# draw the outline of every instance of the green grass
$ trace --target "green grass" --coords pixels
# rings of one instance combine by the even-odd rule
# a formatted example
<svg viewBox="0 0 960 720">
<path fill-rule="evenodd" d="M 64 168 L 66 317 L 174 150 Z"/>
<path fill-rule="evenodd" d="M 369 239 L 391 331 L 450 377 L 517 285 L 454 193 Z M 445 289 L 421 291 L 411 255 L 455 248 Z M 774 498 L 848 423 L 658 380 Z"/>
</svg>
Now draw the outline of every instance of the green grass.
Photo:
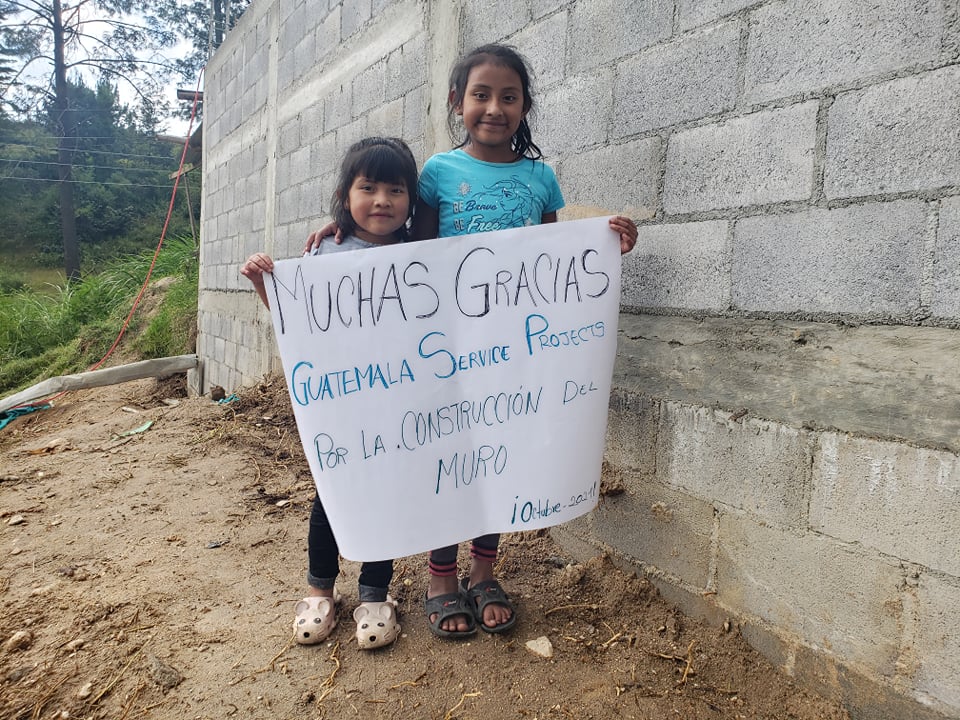
<svg viewBox="0 0 960 720">
<path fill-rule="evenodd" d="M 5 396 L 49 377 L 84 370 L 101 359 L 113 343 L 146 276 L 153 254 L 147 253 L 112 261 L 98 274 L 86 276 L 82 282 L 49 287 L 39 291 L 15 280 L 3 284 L 0 276 L 0 396 Z M 193 241 L 188 238 L 169 239 L 157 259 L 151 278 L 174 277 L 157 310 L 145 319 L 139 311 L 127 331 L 125 347 L 134 351 L 140 358 L 161 357 L 192 352 L 195 335 L 198 265 Z"/>
<path fill-rule="evenodd" d="M 190 275 L 178 278 L 167 290 L 156 313 L 135 340 L 134 346 L 144 358 L 167 357 L 195 352 L 197 307 L 198 301 L 198 281 L 195 265 Z"/>
</svg>

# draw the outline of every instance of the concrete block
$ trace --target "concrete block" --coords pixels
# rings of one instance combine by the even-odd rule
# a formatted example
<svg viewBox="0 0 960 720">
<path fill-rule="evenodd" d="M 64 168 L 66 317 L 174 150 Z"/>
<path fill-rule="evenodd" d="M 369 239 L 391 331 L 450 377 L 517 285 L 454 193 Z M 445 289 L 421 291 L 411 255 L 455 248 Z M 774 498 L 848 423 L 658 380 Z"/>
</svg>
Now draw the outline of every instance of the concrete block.
<svg viewBox="0 0 960 720">
<path fill-rule="evenodd" d="M 921 256 L 926 225 L 925 207 L 921 201 L 906 200 L 826 210 L 817 209 L 781 216 L 757 216 L 737 221 L 734 229 L 732 273 L 732 304 L 736 309 L 787 312 L 822 312 L 905 318 L 912 317 L 918 307 L 921 275 Z"/>
<path fill-rule="evenodd" d="M 241 112 L 245 117 L 249 117 L 255 114 L 259 109 L 257 102 L 257 97 L 252 86 L 244 91 L 240 100 Z"/>
<path fill-rule="evenodd" d="M 225 362 L 226 354 L 226 342 L 224 338 L 220 337 L 213 337 L 213 355 L 214 361 L 221 366 Z"/>
<path fill-rule="evenodd" d="M 292 81 L 297 83 L 309 75 L 315 69 L 316 55 L 316 35 L 313 31 L 305 35 L 297 44 L 292 53 L 293 63 L 294 67 Z"/>
<path fill-rule="evenodd" d="M 566 69 L 567 45 L 567 15 L 559 12 L 529 26 L 512 38 L 511 42 L 521 49 L 531 66 L 532 72 L 532 81 L 535 102 L 539 100 L 539 94 L 542 89 L 555 85 L 563 79 Z"/>
<path fill-rule="evenodd" d="M 407 141 L 417 163 L 418 167 L 421 167 L 425 161 L 429 156 L 425 149 L 425 144 L 423 140 Z"/>
<path fill-rule="evenodd" d="M 664 191 L 664 209 L 669 214 L 674 214 L 808 199 L 812 195 L 814 150 L 816 131 L 817 102 L 807 102 L 780 109 L 762 111 L 728 121 L 678 132 L 668 142 Z"/>
<path fill-rule="evenodd" d="M 895 80 L 838 96 L 828 113 L 828 139 L 824 175 L 824 191 L 827 197 L 835 198 L 929 189 L 960 184 L 960 96 L 960 67 L 954 66 Z"/>
<path fill-rule="evenodd" d="M 239 170 L 241 178 L 248 179 L 254 170 L 254 155 L 253 148 L 245 148 L 239 155 L 239 162 L 240 166 Z"/>
<path fill-rule="evenodd" d="M 885 677 L 893 674 L 900 647 L 899 613 L 902 573 L 898 568 L 825 537 L 805 532 L 783 530 L 760 524 L 746 516 L 723 514 L 720 519 L 717 571 L 718 602 L 739 614 L 752 615 L 797 636 L 805 643 L 867 667 Z"/>
<path fill-rule="evenodd" d="M 917 633 L 911 655 L 916 661 L 916 665 L 907 669 L 913 670 L 914 694 L 924 704 L 940 705 L 945 714 L 950 717 L 960 717 L 960 665 L 956 661 L 960 654 L 960 627 L 957 622 L 957 609 L 960 605 L 960 581 L 956 577 L 944 579 L 928 574 L 922 574 L 916 589 Z"/>
<path fill-rule="evenodd" d="M 708 586 L 712 553 L 711 546 L 714 522 L 714 511 L 711 505 L 689 495 L 655 483 L 641 482 L 637 476 L 623 473 L 629 489 L 622 495 L 604 498 L 592 515 L 594 536 L 624 556 L 671 576 L 677 581 L 686 585 L 703 588 Z"/>
<path fill-rule="evenodd" d="M 229 172 L 230 168 L 230 162 L 233 158 L 228 156 L 217 168 L 218 182 L 218 187 L 223 191 L 225 191 L 231 187 L 231 180 Z M 220 192 L 220 196 L 221 202 L 224 195 L 224 192 Z"/>
<path fill-rule="evenodd" d="M 423 60 L 427 56 L 426 41 L 427 37 L 425 33 L 420 33 L 388 56 L 386 63 L 386 72 L 384 93 L 387 101 L 403 97 L 416 88 L 423 86 L 428 81 L 427 64 Z M 425 103 L 421 108 L 421 113 L 426 111 Z"/>
<path fill-rule="evenodd" d="M 528 24 L 531 19 L 531 12 L 527 2 L 517 2 L 513 0 L 490 0 L 482 3 L 470 2 L 461 4 L 461 25 L 464 51 L 483 44 L 504 40 Z"/>
<path fill-rule="evenodd" d="M 257 47 L 264 48 L 274 39 L 274 31 L 273 27 L 274 16 L 276 9 L 264 7 L 265 12 L 256 20 L 255 35 L 256 35 Z M 253 13 L 248 13 L 246 14 L 252 17 Z"/>
<path fill-rule="evenodd" d="M 203 364 L 201 360 L 196 367 L 188 370 L 186 376 L 187 389 L 188 397 L 197 397 L 203 395 Z"/>
<path fill-rule="evenodd" d="M 284 155 L 302 146 L 310 146 L 323 132 L 323 103 L 317 103 L 299 113 L 293 118 L 282 124 L 277 132 L 277 146 L 279 150 L 278 155 Z"/>
<path fill-rule="evenodd" d="M 219 289 L 229 289 L 230 279 L 235 276 L 236 269 L 231 264 L 230 266 L 222 264 L 217 266 L 216 271 L 216 287 Z M 231 236 L 231 241 L 234 242 L 236 236 Z"/>
<path fill-rule="evenodd" d="M 286 179 L 291 186 L 299 184 L 311 178 L 314 174 L 311 165 L 311 148 L 309 146 L 299 148 L 288 156 L 289 163 L 287 165 L 288 174 Z"/>
<path fill-rule="evenodd" d="M 727 221 L 707 221 L 678 224 L 644 225 L 639 227 L 637 248 L 623 258 L 621 304 L 633 307 L 660 307 L 722 311 L 729 307 L 730 278 Z"/>
<path fill-rule="evenodd" d="M 936 317 L 956 320 L 960 319 L 960 195 L 940 201 L 940 207 L 937 242 L 935 251 L 933 296 L 931 302 L 931 312 Z"/>
<path fill-rule="evenodd" d="M 277 50 L 279 55 L 279 59 L 287 60 L 303 37 L 307 21 L 308 6 L 302 3 L 296 6 L 291 5 L 287 8 L 281 8 L 280 15 L 280 27 Z M 282 61 L 281 65 L 287 64 Z"/>
<path fill-rule="evenodd" d="M 335 88 L 325 96 L 323 118 L 326 131 L 332 131 L 352 121 L 352 110 L 353 106 L 352 93 L 353 89 L 352 84 L 344 84 Z"/>
<path fill-rule="evenodd" d="M 741 626 L 740 632 L 744 639 L 782 671 L 791 677 L 793 682 L 824 697 L 836 700 L 848 711 L 850 718 L 857 720 L 890 720 L 894 719 L 925 720 L 945 720 L 942 714 L 902 694 L 902 690 L 877 682 L 876 676 L 870 677 L 840 663 L 841 659 L 818 648 L 812 648 L 779 636 L 776 631 L 763 623 L 748 621 Z"/>
<path fill-rule="evenodd" d="M 371 0 L 343 0 L 341 7 L 341 39 L 347 39 L 353 35 L 371 18 L 372 10 L 372 5 Z"/>
<path fill-rule="evenodd" d="M 739 12 L 746 8 L 758 5 L 757 0 L 678 0 L 678 14 L 679 26 L 681 30 L 687 30 L 700 26 Z"/>
<path fill-rule="evenodd" d="M 223 364 L 232 372 L 237 366 L 237 345 L 230 340 L 228 335 L 224 342 L 224 359 Z M 224 387 L 233 388 L 232 384 Z"/>
<path fill-rule="evenodd" d="M 587 3 L 574 3 L 570 19 L 571 65 L 574 72 L 581 72 L 658 43 L 670 37 L 672 31 L 674 4 L 673 0 L 634 0 L 626 4 L 620 0 L 595 0 Z M 616 32 L 611 32 L 611 28 L 616 28 Z"/>
<path fill-rule="evenodd" d="M 232 133 L 240 127 L 243 118 L 238 104 L 234 103 L 227 108 L 224 118 L 225 127 L 228 133 Z"/>
<path fill-rule="evenodd" d="M 628 472 L 649 479 L 653 478 L 655 471 L 657 433 L 660 408 L 659 404 L 647 397 L 627 392 L 614 390 L 611 394 L 608 415 L 605 458 L 615 472 Z"/>
<path fill-rule="evenodd" d="M 540 105 L 531 116 L 531 128 L 534 139 L 547 156 L 566 157 L 570 152 L 604 142 L 607 138 L 607 129 L 612 110 L 613 72 L 606 67 L 592 73 L 567 77 L 564 82 L 541 95 Z"/>
<path fill-rule="evenodd" d="M 570 0 L 532 0 L 532 6 L 533 18 L 538 19 L 546 15 L 554 12 L 562 6 L 570 4 Z"/>
<path fill-rule="evenodd" d="M 363 116 L 358 119 L 337 129 L 335 142 L 338 153 L 342 154 L 349 146 L 368 135 L 366 128 L 367 122 L 366 117 Z M 339 166 L 339 159 L 337 167 Z"/>
<path fill-rule="evenodd" d="M 305 146 L 309 146 L 314 142 L 324 133 L 325 129 L 323 123 L 323 102 L 319 101 L 305 108 L 300 114 L 297 120 L 298 134 L 299 143 Z M 287 123 L 281 131 L 278 139 L 282 147 L 286 140 L 284 136 L 286 129 L 291 123 Z"/>
<path fill-rule="evenodd" d="M 569 558 L 572 563 L 584 563 L 591 559 L 600 555 L 602 550 L 595 541 L 589 536 L 589 532 L 578 531 L 578 527 L 571 528 L 570 525 L 579 526 L 581 521 L 577 519 L 571 523 L 550 527 L 550 537 L 563 549 L 565 558 Z"/>
<path fill-rule="evenodd" d="M 400 131 L 401 135 L 413 149 L 413 143 L 424 136 L 424 125 L 428 96 L 425 85 L 420 86 L 406 93 L 403 97 L 403 121 Z M 418 162 L 418 167 L 422 167 L 422 162 Z"/>
<path fill-rule="evenodd" d="M 867 12 L 861 0 L 836 0 L 816 2 L 813 9 L 809 0 L 790 0 L 764 4 L 752 12 L 745 75 L 745 95 L 748 102 L 762 102 L 776 98 L 802 94 L 839 84 L 851 83 L 886 72 L 935 60 L 940 54 L 941 4 L 938 0 L 875 0 Z M 903 103 L 902 108 L 913 110 L 909 103 Z"/>
<path fill-rule="evenodd" d="M 266 75 L 256 81 L 255 91 L 256 97 L 256 104 L 259 109 L 263 111 L 270 98 L 270 83 Z M 260 122 L 263 123 L 263 119 L 261 118 Z"/>
<path fill-rule="evenodd" d="M 336 143 L 336 135 L 332 133 L 326 133 L 310 145 L 310 164 L 313 175 L 319 175 L 338 172 L 343 153 L 346 151 L 347 147 L 339 148 Z"/>
<path fill-rule="evenodd" d="M 278 198 L 276 216 L 276 222 L 281 223 L 290 222 L 297 219 L 299 214 L 299 205 L 300 199 L 298 187 L 294 186 L 279 193 Z"/>
<path fill-rule="evenodd" d="M 321 188 L 320 195 L 323 202 L 319 209 L 320 213 L 317 217 L 319 218 L 325 215 L 329 215 L 332 205 L 331 200 L 337 189 L 337 177 L 335 173 L 327 173 L 321 177 Z M 316 223 L 309 227 L 307 234 L 312 230 L 319 229 L 320 225 Z M 301 236 L 305 239 L 306 235 Z"/>
<path fill-rule="evenodd" d="M 960 526 L 960 459 L 956 454 L 913 447 L 901 443 L 885 442 L 825 432 L 820 438 L 814 464 L 814 479 L 810 510 L 810 522 L 813 529 L 841 540 L 859 543 L 899 559 L 960 576 L 960 554 L 956 549 L 957 530 Z"/>
<path fill-rule="evenodd" d="M 277 4 L 277 9 L 281 22 L 288 20 L 296 8 L 304 4 L 299 0 L 279 0 Z"/>
<path fill-rule="evenodd" d="M 279 156 L 276 161 L 276 170 L 275 174 L 276 178 L 275 187 L 275 191 L 279 193 L 289 188 L 292 183 L 290 181 L 290 154 L 283 156 Z"/>
<path fill-rule="evenodd" d="M 402 97 L 389 102 L 385 102 L 374 108 L 367 115 L 367 134 L 374 135 L 401 136 L 402 132 L 404 116 L 404 101 Z"/>
<path fill-rule="evenodd" d="M 382 104 L 384 100 L 384 84 L 386 73 L 386 63 L 381 60 L 359 73 L 352 81 L 352 88 L 353 104 L 352 113 L 353 117 L 359 117 Z"/>
<path fill-rule="evenodd" d="M 732 421 L 730 411 L 687 406 L 665 401 L 661 406 L 657 451 L 657 480 L 712 502 L 720 502 L 752 514 L 763 521 L 793 527 L 805 527 L 810 484 L 810 465 L 813 443 L 809 433 L 784 425 L 754 418 Z"/>
<path fill-rule="evenodd" d="M 740 21 L 726 23 L 706 30 L 685 35 L 676 40 L 642 52 L 618 64 L 614 95 L 617 99 L 616 111 L 613 116 L 612 135 L 618 137 L 669 126 L 681 122 L 718 114 L 735 107 L 738 91 L 737 82 L 741 25 Z"/>
<path fill-rule="evenodd" d="M 270 71 L 269 64 L 269 56 L 265 49 L 245 42 L 242 56 L 243 58 L 242 72 L 243 76 L 243 83 L 246 87 L 250 88 L 254 86 L 258 78 L 262 77 Z M 244 40 L 251 40 L 255 41 L 256 33 L 249 33 Z"/>
<path fill-rule="evenodd" d="M 960 59 L 960 5 L 954 2 L 949 2 L 944 4 L 944 18 L 943 49 L 946 56 L 954 61 Z"/>
<path fill-rule="evenodd" d="M 341 8 L 339 4 L 331 10 L 317 27 L 315 33 L 316 37 L 315 46 L 316 55 L 314 60 L 319 64 L 325 62 L 328 58 L 340 52 L 341 30 Z"/>
<path fill-rule="evenodd" d="M 255 26 L 243 32 L 242 40 L 240 44 L 242 45 L 242 56 L 248 64 L 251 61 L 261 48 L 258 36 L 258 26 Z M 241 29 L 235 27 L 230 30 L 234 35 Z"/>
<path fill-rule="evenodd" d="M 593 150 L 564 156 L 559 167 L 559 177 L 568 209 L 582 208 L 596 212 L 615 214 L 624 213 L 637 220 L 651 218 L 656 212 L 658 203 L 657 186 L 660 173 L 662 141 L 658 136 L 615 145 L 605 145 Z"/>
<path fill-rule="evenodd" d="M 321 198 L 322 184 L 321 179 L 315 178 L 303 183 L 299 187 L 299 202 L 298 219 L 313 219 L 319 217 L 322 213 L 321 208 L 323 203 Z"/>
</svg>

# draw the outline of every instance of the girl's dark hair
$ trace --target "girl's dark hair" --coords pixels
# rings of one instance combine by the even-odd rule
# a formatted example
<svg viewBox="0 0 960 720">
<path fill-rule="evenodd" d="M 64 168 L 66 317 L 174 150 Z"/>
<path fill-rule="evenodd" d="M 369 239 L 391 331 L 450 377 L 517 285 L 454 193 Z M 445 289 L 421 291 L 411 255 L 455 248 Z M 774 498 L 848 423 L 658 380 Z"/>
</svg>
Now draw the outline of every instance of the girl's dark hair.
<svg viewBox="0 0 960 720">
<path fill-rule="evenodd" d="M 346 205 L 352 183 L 357 176 L 362 176 L 374 181 L 405 185 L 410 199 L 406 223 L 397 231 L 401 241 L 408 241 L 408 224 L 412 217 L 417 199 L 418 173 L 415 158 L 406 143 L 402 139 L 391 137 L 367 137 L 353 144 L 347 152 L 341 164 L 336 190 L 332 199 L 331 214 L 344 236 L 354 233 L 357 227 Z"/>
<path fill-rule="evenodd" d="M 451 97 L 448 106 L 448 123 L 452 137 L 456 138 L 455 108 L 463 102 L 469 74 L 474 67 L 489 63 L 514 70 L 520 77 L 523 94 L 523 109 L 528 114 L 533 108 L 531 70 L 525 58 L 514 47 L 498 44 L 487 44 L 474 49 L 461 58 L 452 70 L 450 78 Z M 542 158 L 542 151 L 532 140 L 530 127 L 525 116 L 521 121 L 518 129 L 512 139 L 511 148 L 520 156 L 536 159 Z M 455 147 L 462 147 L 470 141 L 468 136 Z"/>
</svg>

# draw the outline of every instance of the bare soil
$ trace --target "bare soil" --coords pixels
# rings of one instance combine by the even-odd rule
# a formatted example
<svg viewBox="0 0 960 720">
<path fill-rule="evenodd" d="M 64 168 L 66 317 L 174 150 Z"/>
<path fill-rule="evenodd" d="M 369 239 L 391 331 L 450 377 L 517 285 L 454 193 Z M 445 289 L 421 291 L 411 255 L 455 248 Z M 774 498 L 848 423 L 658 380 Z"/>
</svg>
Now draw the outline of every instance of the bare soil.
<svg viewBox="0 0 960 720">
<path fill-rule="evenodd" d="M 227 405 L 185 396 L 182 380 L 144 381 L 66 395 L 50 409 L 18 418 L 0 432 L 0 718 L 422 718 L 444 720 L 523 718 L 527 720 L 633 718 L 842 720 L 848 716 L 841 708 L 797 688 L 746 644 L 733 624 L 718 629 L 681 616 L 646 580 L 621 572 L 605 557 L 574 565 L 544 532 L 504 536 L 499 576 L 517 603 L 520 621 L 509 636 L 479 635 L 467 642 L 443 641 L 429 633 L 421 608 L 427 577 L 424 556 L 399 559 L 392 592 L 400 601 L 402 636 L 393 647 L 371 652 L 357 649 L 351 612 L 356 602 L 356 564 L 344 563 L 342 620 L 328 643 L 301 647 L 292 641 L 293 606 L 304 592 L 307 523 L 313 490 L 282 380 L 268 379 Z M 534 655 L 525 643 L 544 636 L 552 643 L 552 659 Z"/>
</svg>

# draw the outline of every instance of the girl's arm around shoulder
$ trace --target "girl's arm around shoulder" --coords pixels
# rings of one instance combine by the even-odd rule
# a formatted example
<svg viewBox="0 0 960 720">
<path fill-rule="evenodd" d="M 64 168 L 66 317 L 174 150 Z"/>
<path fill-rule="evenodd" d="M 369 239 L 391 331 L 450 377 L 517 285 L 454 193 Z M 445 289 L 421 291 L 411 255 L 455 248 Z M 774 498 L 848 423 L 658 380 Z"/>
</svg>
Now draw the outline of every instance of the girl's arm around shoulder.
<svg viewBox="0 0 960 720">
<path fill-rule="evenodd" d="M 332 240 L 337 244 L 343 243 L 343 236 L 339 227 L 335 222 L 331 220 L 320 229 L 309 234 L 303 252 L 304 255 L 310 254 L 319 247 L 325 238 Z"/>
<path fill-rule="evenodd" d="M 240 268 L 240 273 L 251 281 L 257 294 L 265 306 L 269 307 L 269 302 L 267 296 L 263 277 L 263 273 L 273 271 L 274 265 L 272 259 L 264 253 L 253 253 Z"/>
<path fill-rule="evenodd" d="M 433 239 L 439 237 L 439 213 L 438 209 L 430 206 L 423 199 L 419 199 L 416 208 L 413 219 L 411 234 L 412 240 L 418 240 Z"/>
</svg>

